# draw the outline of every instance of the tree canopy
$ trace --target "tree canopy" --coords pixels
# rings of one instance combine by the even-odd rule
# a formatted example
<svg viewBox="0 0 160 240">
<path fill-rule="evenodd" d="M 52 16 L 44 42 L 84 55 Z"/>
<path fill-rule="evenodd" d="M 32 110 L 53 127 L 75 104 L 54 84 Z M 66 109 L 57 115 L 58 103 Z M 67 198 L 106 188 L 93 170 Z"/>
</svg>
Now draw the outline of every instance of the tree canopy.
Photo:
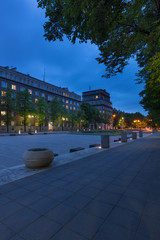
<svg viewBox="0 0 160 240">
<path fill-rule="evenodd" d="M 139 66 L 143 67 L 148 59 L 160 50 L 159 40 L 160 32 L 159 30 L 160 26 L 160 0 L 114 0 L 110 1 L 104 0 L 99 1 L 93 0 L 37 0 L 39 7 L 44 8 L 47 20 L 45 24 L 44 23 L 45 37 L 50 41 L 54 41 L 58 39 L 62 41 L 66 35 L 74 44 L 77 38 L 81 42 L 86 42 L 89 40 L 98 46 L 100 51 L 100 56 L 98 59 L 99 63 L 104 63 L 106 66 L 106 77 L 122 71 L 124 67 L 128 62 L 131 57 L 136 56 Z"/>
<path fill-rule="evenodd" d="M 92 43 L 97 45 L 100 52 L 99 56 L 97 59 L 99 63 L 104 63 L 106 67 L 106 71 L 104 76 L 109 77 L 114 75 L 119 72 L 122 72 L 125 66 L 127 65 L 130 58 L 134 57 L 142 71 L 144 68 L 148 78 L 152 78 L 152 83 L 153 83 L 153 79 L 150 73 L 152 70 L 152 64 L 149 69 L 146 68 L 155 55 L 160 62 L 160 36 L 160 0 L 113 0 L 111 1 L 105 0 L 38 0 L 38 6 L 45 9 L 46 23 L 44 24 L 45 38 L 50 41 L 54 41 L 58 39 L 62 42 L 65 36 L 74 44 L 78 39 L 80 43 L 89 41 Z M 145 92 L 141 93 L 143 100 L 141 102 L 145 109 L 155 113 L 152 108 L 152 101 L 147 100 L 147 96 L 146 93 L 150 92 L 157 97 L 157 93 L 155 91 L 155 84 L 160 84 L 158 83 L 150 84 L 148 79 L 146 83 L 146 79 L 140 71 L 141 78 L 140 82 L 144 81 L 145 88 Z M 147 106 L 144 102 L 148 101 Z M 158 106 L 160 102 L 158 97 Z"/>
</svg>

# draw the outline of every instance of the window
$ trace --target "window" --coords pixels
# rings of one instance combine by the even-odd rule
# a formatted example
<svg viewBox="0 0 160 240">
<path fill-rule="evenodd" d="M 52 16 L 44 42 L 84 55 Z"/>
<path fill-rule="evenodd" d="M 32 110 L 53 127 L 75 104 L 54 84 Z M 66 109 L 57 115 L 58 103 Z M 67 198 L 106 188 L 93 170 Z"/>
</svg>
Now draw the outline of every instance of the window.
<svg viewBox="0 0 160 240">
<path fill-rule="evenodd" d="M 46 94 L 42 93 L 42 97 L 45 97 L 45 95 Z"/>
<path fill-rule="evenodd" d="M 1 82 L 1 86 L 5 88 L 7 87 L 7 83 L 5 82 Z"/>
<path fill-rule="evenodd" d="M 73 107 L 73 111 L 74 110 L 77 108 Z"/>
<path fill-rule="evenodd" d="M 37 91 L 35 91 L 35 95 L 38 96 L 39 96 L 39 92 Z"/>
<path fill-rule="evenodd" d="M 1 105 L 5 104 L 5 101 L 3 99 L 1 102 Z"/>
<path fill-rule="evenodd" d="M 5 122 L 3 121 L 1 121 L 1 126 L 5 126 Z"/>
<path fill-rule="evenodd" d="M 5 77 L 8 78 L 8 73 L 5 73 Z"/>
<path fill-rule="evenodd" d="M 12 90 L 16 90 L 16 85 L 13 85 L 12 83 L 11 88 Z"/>
<path fill-rule="evenodd" d="M 28 91 L 31 95 L 32 94 L 32 90 L 28 89 Z"/>
<path fill-rule="evenodd" d="M 5 116 L 6 115 L 6 111 L 1 111 L 1 116 Z"/>
<path fill-rule="evenodd" d="M 77 101 L 77 106 L 79 106 L 79 103 Z"/>
<path fill-rule="evenodd" d="M 36 99 L 35 97 L 35 103 L 39 102 L 38 101 L 37 97 Z"/>
<path fill-rule="evenodd" d="M 15 76 L 15 81 L 17 81 L 17 76 Z"/>
<path fill-rule="evenodd" d="M 19 82 L 22 82 L 22 78 L 19 78 Z"/>
<path fill-rule="evenodd" d="M 70 106 L 70 110 L 72 110 L 72 106 Z"/>
<path fill-rule="evenodd" d="M 0 72 L 0 76 L 3 76 L 3 72 L 1 70 Z"/>
<path fill-rule="evenodd" d="M 23 83 L 26 83 L 26 81 L 27 80 L 23 79 Z"/>
<path fill-rule="evenodd" d="M 52 101 L 52 97 L 50 96 L 48 96 L 48 101 Z"/>
<path fill-rule="evenodd" d="M 15 121 L 11 121 L 11 125 L 12 127 L 15 126 Z"/>
<path fill-rule="evenodd" d="M 26 89 L 24 87 L 20 87 L 20 91 L 24 92 L 23 91 Z"/>
<path fill-rule="evenodd" d="M 66 109 L 68 109 L 68 105 L 66 105 Z"/>
<path fill-rule="evenodd" d="M 10 78 L 12 81 L 13 77 L 12 74 L 10 74 Z"/>
<path fill-rule="evenodd" d="M 66 103 L 68 103 L 68 100 L 66 100 Z"/>
<path fill-rule="evenodd" d="M 31 86 L 33 86 L 33 82 L 31 80 Z"/>
<path fill-rule="evenodd" d="M 98 95 L 97 94 L 95 98 L 98 99 Z"/>
<path fill-rule="evenodd" d="M 72 104 L 72 101 L 70 101 L 70 104 Z"/>
<path fill-rule="evenodd" d="M 1 91 L 1 96 L 5 97 L 6 96 L 6 92 L 5 91 Z"/>
<path fill-rule="evenodd" d="M 34 83 L 34 86 L 37 87 L 37 83 Z"/>
</svg>

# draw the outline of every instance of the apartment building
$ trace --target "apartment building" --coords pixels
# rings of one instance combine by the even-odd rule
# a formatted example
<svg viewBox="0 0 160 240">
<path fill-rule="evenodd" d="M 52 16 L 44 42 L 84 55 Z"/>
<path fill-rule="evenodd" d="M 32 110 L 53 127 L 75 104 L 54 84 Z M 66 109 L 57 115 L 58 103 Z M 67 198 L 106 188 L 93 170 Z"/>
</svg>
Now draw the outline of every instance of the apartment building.
<svg viewBox="0 0 160 240">
<path fill-rule="evenodd" d="M 82 95 L 82 100 L 90 104 L 98 109 L 100 113 L 104 113 L 106 112 L 110 114 L 112 114 L 113 108 L 112 109 L 112 104 L 110 100 L 110 94 L 103 89 L 96 89 L 98 90 L 87 91 L 83 92 Z M 104 130 L 109 128 L 112 126 L 108 126 L 107 124 L 98 123 L 96 127 Z M 94 128 L 93 124 L 91 124 L 91 129 Z"/>
<path fill-rule="evenodd" d="M 8 87 L 15 91 L 21 91 L 28 90 L 28 91 L 32 96 L 32 100 L 36 102 L 40 97 L 44 97 L 47 103 L 48 103 L 53 100 L 52 99 L 56 97 L 57 99 L 62 100 L 65 108 L 69 111 L 79 110 L 81 102 L 81 96 L 75 93 L 68 90 L 68 88 L 62 88 L 46 82 L 30 76 L 29 74 L 24 74 L 20 72 L 17 71 L 17 68 L 9 68 L 8 66 L 4 67 L 0 66 L 0 92 L 2 97 L 5 93 L 5 89 Z M 22 118 L 19 116 L 12 116 L 14 117 L 10 127 L 10 132 L 16 132 L 19 128 L 22 132 L 23 130 Z M 6 128 L 5 123 L 3 119 L 6 112 L 2 110 L 0 116 L 0 132 L 5 132 Z M 32 119 L 30 119 L 33 130 L 36 129 L 37 125 L 35 121 Z M 47 130 L 51 128 L 51 123 L 46 123 L 43 129 L 41 130 Z"/>
</svg>

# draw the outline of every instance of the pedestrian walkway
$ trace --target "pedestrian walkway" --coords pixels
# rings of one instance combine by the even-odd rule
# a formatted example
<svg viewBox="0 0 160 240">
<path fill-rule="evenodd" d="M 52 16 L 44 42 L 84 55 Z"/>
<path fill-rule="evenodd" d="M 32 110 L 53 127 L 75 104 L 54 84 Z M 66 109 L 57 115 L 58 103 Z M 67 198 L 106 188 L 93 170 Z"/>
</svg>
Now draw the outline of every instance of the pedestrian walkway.
<svg viewBox="0 0 160 240">
<path fill-rule="evenodd" d="M 36 174 L 11 183 L 0 186 L 0 239 L 3 240 L 90 240 L 160 240 L 160 173 L 160 135 L 154 135 L 143 139 L 140 139 L 100 153 Z"/>
</svg>

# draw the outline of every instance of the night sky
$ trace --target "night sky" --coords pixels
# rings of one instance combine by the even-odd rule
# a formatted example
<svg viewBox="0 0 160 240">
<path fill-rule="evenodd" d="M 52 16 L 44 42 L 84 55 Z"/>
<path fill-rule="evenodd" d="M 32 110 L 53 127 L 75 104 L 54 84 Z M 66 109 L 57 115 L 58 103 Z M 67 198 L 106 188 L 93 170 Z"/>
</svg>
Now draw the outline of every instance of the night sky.
<svg viewBox="0 0 160 240">
<path fill-rule="evenodd" d="M 147 114 L 139 104 L 140 98 L 138 94 L 144 86 L 136 84 L 136 76 L 135 75 L 138 70 L 136 62 L 132 59 L 129 64 L 125 69 L 123 73 L 109 79 L 100 77 L 105 73 L 105 67 L 103 64 L 99 64 L 95 59 L 99 54 L 97 47 L 89 43 L 85 44 L 79 44 L 78 42 L 74 45 L 66 39 L 62 42 L 58 41 L 54 42 L 48 42 L 43 36 L 44 32 L 43 27 L 45 20 L 45 14 L 44 10 L 37 8 L 37 4 L 36 0 L 7 0 L 1 1 L 0 18 L 0 65 L 2 66 L 17 67 L 19 72 L 25 73 L 37 78 L 43 80 L 44 70 L 45 68 L 45 80 L 48 82 L 61 87 L 68 87 L 70 91 L 74 91 L 80 95 L 84 91 L 88 91 L 90 85 L 92 90 L 97 89 L 106 89 L 110 94 L 113 107 L 128 112 L 135 112 L 139 111 L 143 114 Z"/>
</svg>

